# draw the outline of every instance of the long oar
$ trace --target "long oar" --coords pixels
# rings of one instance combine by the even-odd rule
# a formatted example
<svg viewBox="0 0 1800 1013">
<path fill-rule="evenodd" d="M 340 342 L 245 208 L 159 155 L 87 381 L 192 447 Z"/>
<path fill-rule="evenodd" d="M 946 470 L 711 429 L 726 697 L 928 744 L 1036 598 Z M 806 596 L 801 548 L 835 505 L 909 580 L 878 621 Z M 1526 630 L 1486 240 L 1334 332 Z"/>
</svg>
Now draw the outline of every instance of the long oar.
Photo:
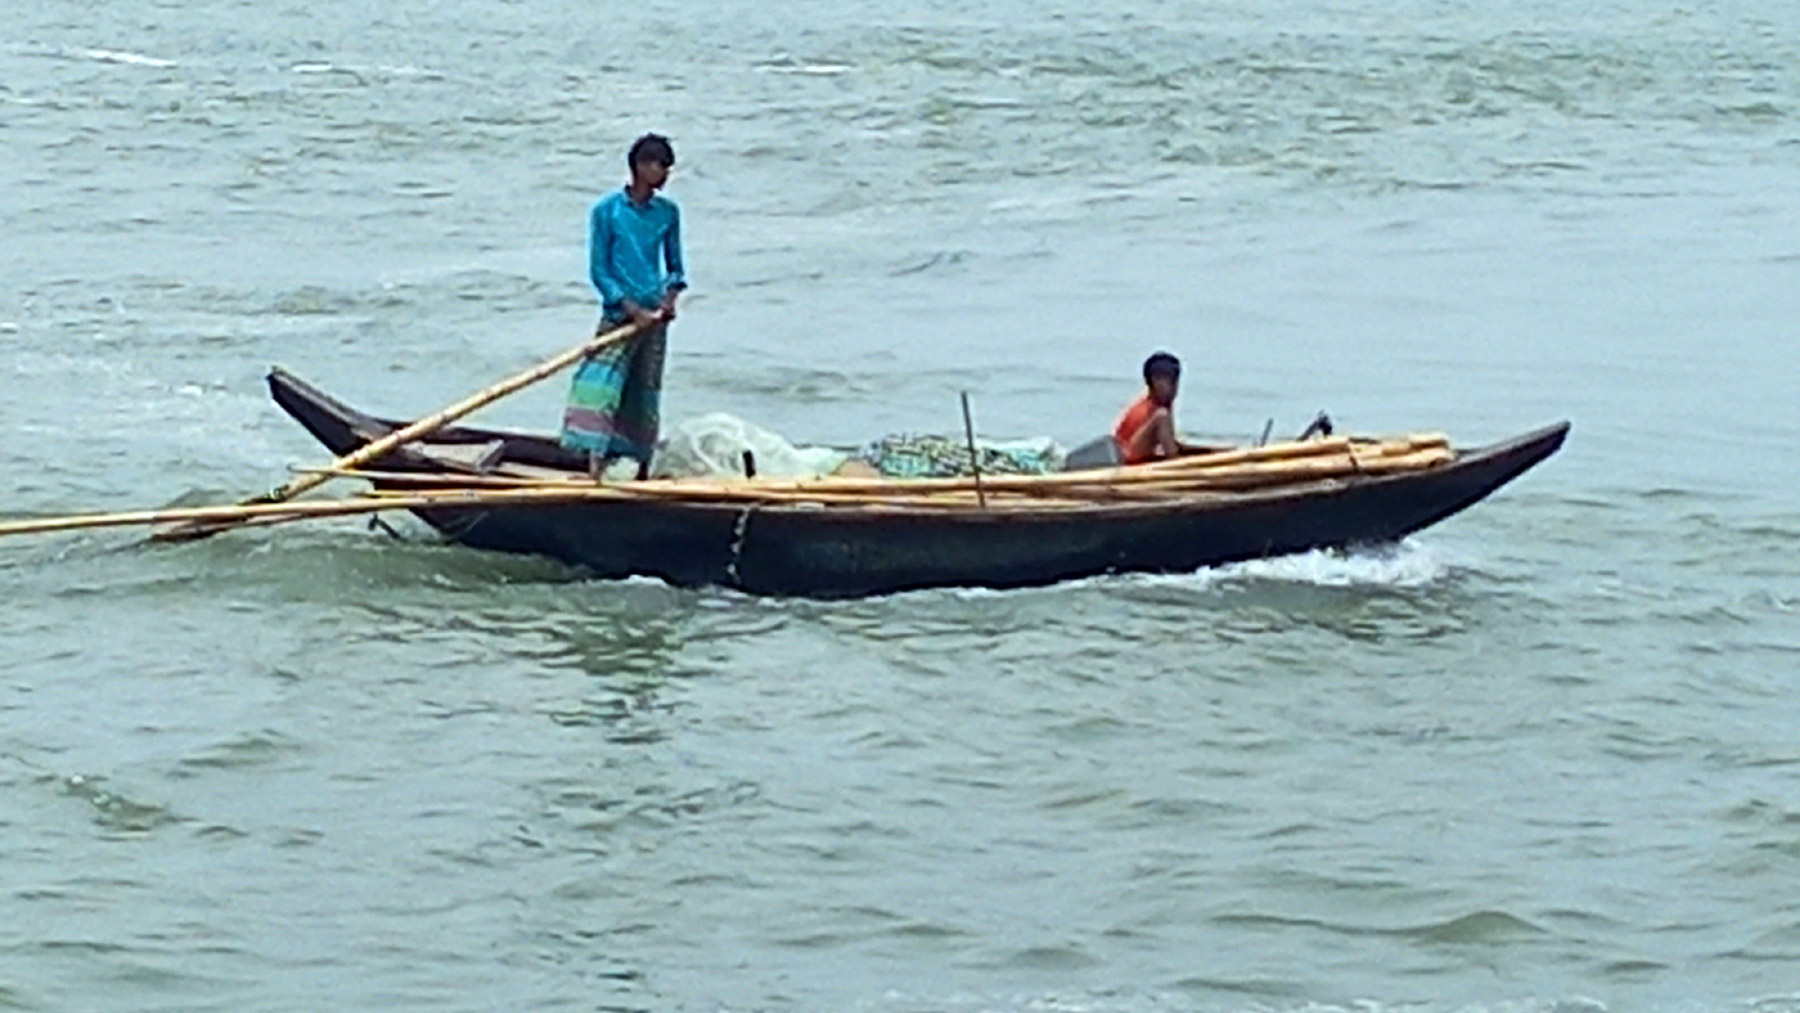
<svg viewBox="0 0 1800 1013">
<path fill-rule="evenodd" d="M 641 330 L 641 324 L 629 323 L 590 339 L 579 346 L 559 354 L 526 371 L 491 386 L 433 414 L 422 418 L 333 461 L 323 469 L 306 473 L 266 493 L 241 502 L 240 506 L 281 503 L 330 480 L 334 471 L 357 467 L 380 457 L 403 445 L 433 433 L 488 404 L 541 380 L 606 347 L 633 337 Z M 235 520 L 221 520 L 209 522 L 190 522 L 151 535 L 154 541 L 182 541 L 203 538 L 235 526 Z"/>
</svg>

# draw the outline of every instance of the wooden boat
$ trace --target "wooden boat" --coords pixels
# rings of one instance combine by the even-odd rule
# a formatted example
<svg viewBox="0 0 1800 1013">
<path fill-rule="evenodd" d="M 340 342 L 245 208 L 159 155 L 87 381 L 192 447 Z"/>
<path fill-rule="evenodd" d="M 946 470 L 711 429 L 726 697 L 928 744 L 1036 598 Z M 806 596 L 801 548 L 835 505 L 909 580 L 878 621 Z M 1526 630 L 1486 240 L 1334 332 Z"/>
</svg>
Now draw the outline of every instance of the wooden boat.
<svg viewBox="0 0 1800 1013">
<path fill-rule="evenodd" d="M 831 492 L 830 484 L 790 484 L 779 494 L 715 485 L 713 495 L 648 495 L 655 483 L 624 483 L 614 499 L 421 508 L 413 512 L 450 539 L 469 547 L 554 557 L 606 579 L 645 574 L 682 586 L 719 585 L 759 594 L 842 598 L 940 586 L 1020 587 L 1121 572 L 1184 573 L 1219 564 L 1319 549 L 1392 542 L 1477 503 L 1560 448 L 1570 427 L 1564 421 L 1486 447 L 1441 452 L 1441 464 L 1388 472 L 1371 470 L 1243 488 L 1202 488 L 1133 496 L 1122 482 L 1148 477 L 1138 468 L 1113 469 L 1094 478 L 1095 488 L 1117 488 L 1118 494 L 977 503 L 967 492 L 884 500 Z M 585 475 L 585 462 L 545 436 L 460 427 L 447 429 L 371 464 L 377 490 L 418 490 L 485 476 L 536 476 L 565 488 Z M 349 407 L 278 368 L 267 377 L 274 400 L 335 454 L 344 455 L 402 425 Z"/>
</svg>

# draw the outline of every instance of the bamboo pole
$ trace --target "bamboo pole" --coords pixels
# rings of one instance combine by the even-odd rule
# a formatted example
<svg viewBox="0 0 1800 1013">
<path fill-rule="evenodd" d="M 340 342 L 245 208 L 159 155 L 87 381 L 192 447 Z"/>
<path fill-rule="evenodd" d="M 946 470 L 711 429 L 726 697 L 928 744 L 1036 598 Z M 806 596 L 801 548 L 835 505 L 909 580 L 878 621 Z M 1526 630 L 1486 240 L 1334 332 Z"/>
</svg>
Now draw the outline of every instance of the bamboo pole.
<svg viewBox="0 0 1800 1013">
<path fill-rule="evenodd" d="M 1404 441 L 1391 441 L 1352 452 L 1218 466 L 1204 469 L 1158 470 L 1139 467 L 1037 475 L 984 475 L 980 484 L 983 493 L 1045 496 L 1097 488 L 1239 485 L 1356 471 L 1382 472 L 1434 466 L 1455 456 L 1448 448 L 1431 446 L 1416 451 Z M 911 496 L 976 490 L 973 478 L 934 479 L 824 478 L 809 479 L 721 479 L 681 478 L 638 481 L 609 487 L 647 496 L 709 496 L 725 491 L 746 496 L 881 495 Z M 498 475 L 457 475 L 336 469 L 336 475 L 396 485 L 501 488 L 594 488 L 587 477 L 545 478 Z"/>
<path fill-rule="evenodd" d="M 392 432 L 334 460 L 328 467 L 334 469 L 353 468 L 378 458 L 407 443 L 428 435 L 501 398 L 539 381 L 604 348 L 635 336 L 642 329 L 637 323 L 630 323 L 600 335 L 434 413 Z M 240 506 L 280 503 L 329 481 L 332 476 L 326 468 L 300 476 L 266 493 L 242 502 Z M 156 541 L 183 541 L 206 537 L 231 527 L 230 522 L 215 524 L 188 524 L 152 535 Z"/>
<path fill-rule="evenodd" d="M 1166 468 L 1150 465 L 1037 475 L 983 475 L 981 487 L 988 492 L 1045 490 L 1090 485 L 1126 485 L 1192 478 L 1236 477 L 1242 474 L 1281 474 L 1291 461 L 1333 460 L 1346 469 L 1351 467 L 1348 447 L 1337 447 L 1335 453 L 1320 453 L 1305 457 L 1261 461 L 1227 457 L 1211 467 Z M 969 477 L 907 480 L 827 477 L 807 480 L 760 479 L 744 486 L 767 490 L 854 492 L 882 492 L 899 489 L 914 492 L 933 490 L 972 490 L 975 482 Z M 674 479 L 632 483 L 632 487 L 694 485 L 694 479 Z M 1425 448 L 1447 459 L 1448 449 Z"/>
<path fill-rule="evenodd" d="M 669 501 L 707 501 L 832 504 L 880 501 L 914 503 L 980 503 L 983 497 L 1008 503 L 1163 497 L 1214 490 L 1231 491 L 1360 474 L 1378 475 L 1433 467 L 1451 460 L 1451 454 L 1443 448 L 1432 448 L 1403 454 L 1321 458 L 1213 469 L 1199 474 L 1130 476 L 1133 481 L 1095 479 L 1079 482 L 1018 481 L 998 489 L 993 478 L 984 479 L 983 487 L 933 487 L 919 481 L 860 482 L 856 484 L 802 483 L 779 485 L 763 481 L 650 480 L 610 486 L 583 485 L 561 481 L 537 482 L 474 475 L 466 486 L 462 477 L 428 477 L 427 484 L 441 484 L 446 492 L 468 489 L 607 490 L 612 498 Z M 422 494 L 416 489 L 377 490 L 377 495 L 406 496 Z M 398 484 L 415 483 L 415 477 L 393 472 L 382 476 Z"/>
<path fill-rule="evenodd" d="M 1154 470 L 1175 470 L 1259 461 L 1268 461 L 1346 452 L 1352 447 L 1352 441 L 1346 437 L 1334 437 L 1323 439 L 1285 442 L 1170 458 L 1136 466 Z"/>
<path fill-rule="evenodd" d="M 581 490 L 510 490 L 478 493 L 458 492 L 446 494 L 303 501 L 265 504 L 244 504 L 108 513 L 83 514 L 0 523 L 0 536 L 125 526 L 194 523 L 205 524 L 216 523 L 231 524 L 243 520 L 270 518 L 298 519 L 350 515 L 401 509 L 567 502 L 598 497 L 596 488 Z"/>
<path fill-rule="evenodd" d="M 1279 466 L 1268 464 L 1216 468 L 1196 473 L 1177 475 L 1134 476 L 1134 480 L 1097 481 L 1081 484 L 1065 484 L 1054 487 L 1059 495 L 1114 495 L 1129 491 L 1149 493 L 1189 490 L 1195 491 L 1247 489 L 1361 474 L 1380 475 L 1435 467 L 1453 459 L 1453 454 L 1442 448 L 1429 448 L 1423 451 L 1391 456 L 1364 455 L 1298 460 Z"/>
<path fill-rule="evenodd" d="M 542 491 L 575 500 L 651 501 L 665 503 L 748 503 L 770 505 L 848 505 L 871 504 L 952 507 L 981 505 L 975 490 L 956 490 L 916 493 L 901 491 L 890 493 L 845 493 L 759 490 L 741 485 L 641 488 L 639 482 L 628 485 L 588 487 L 584 496 L 582 490 L 563 490 L 555 487 L 545 490 L 520 489 L 511 491 Z M 1068 496 L 1050 499 L 1014 493 L 986 496 L 988 503 L 1007 503 L 1018 506 L 1063 503 L 1074 506 L 1090 502 L 1087 498 Z M 446 489 L 437 491 L 375 490 L 367 494 L 373 498 L 413 499 L 449 496 L 464 490 Z M 491 490 L 480 490 L 467 493 L 474 496 L 486 495 Z"/>
<path fill-rule="evenodd" d="M 334 477 L 365 480 L 376 483 L 441 487 L 526 488 L 593 488 L 597 485 L 590 476 L 570 474 L 567 478 L 539 478 L 490 474 L 456 474 L 437 472 L 410 472 L 362 469 L 320 468 L 292 468 L 297 473 L 325 472 Z"/>
<path fill-rule="evenodd" d="M 1239 489 L 1278 485 L 1328 478 L 1361 475 L 1384 475 L 1425 469 L 1448 463 L 1454 456 L 1440 448 L 1397 456 L 1362 456 L 1299 462 L 1289 467 L 1279 468 L 1265 466 L 1216 469 L 1196 476 L 1158 481 L 1124 484 L 1125 488 L 1154 489 L 1182 488 L 1203 489 Z"/>
<path fill-rule="evenodd" d="M 758 500 L 773 502 L 853 502 L 886 498 L 910 501 L 928 499 L 961 499 L 979 502 L 974 489 L 915 489 L 906 481 L 896 481 L 877 489 L 860 492 L 836 490 L 827 487 L 799 488 L 771 488 L 759 483 L 741 481 L 710 482 L 690 480 L 660 480 L 600 486 L 586 479 L 536 479 L 486 475 L 452 475 L 354 470 L 335 470 L 337 477 L 362 479 L 398 487 L 411 486 L 423 488 L 378 488 L 367 494 L 374 496 L 399 496 L 460 491 L 551 490 L 610 490 L 618 498 Z M 1024 489 L 995 493 L 1001 499 L 1043 501 L 1032 490 Z"/>
</svg>

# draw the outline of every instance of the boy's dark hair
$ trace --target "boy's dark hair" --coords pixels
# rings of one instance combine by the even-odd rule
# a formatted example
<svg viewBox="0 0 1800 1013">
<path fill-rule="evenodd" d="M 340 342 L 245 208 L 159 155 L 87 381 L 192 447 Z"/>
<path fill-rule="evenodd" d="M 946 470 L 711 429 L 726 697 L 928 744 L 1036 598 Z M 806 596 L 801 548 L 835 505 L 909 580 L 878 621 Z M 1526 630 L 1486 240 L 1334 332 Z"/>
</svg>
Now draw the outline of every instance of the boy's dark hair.
<svg viewBox="0 0 1800 1013">
<path fill-rule="evenodd" d="M 647 133 L 636 140 L 629 149 L 627 159 L 628 167 L 634 167 L 641 162 L 653 162 L 668 167 L 675 166 L 675 157 L 671 143 L 667 137 L 654 133 Z"/>
<path fill-rule="evenodd" d="M 1143 373 L 1146 384 L 1150 382 L 1154 376 L 1163 375 L 1174 377 L 1179 377 L 1181 369 L 1179 359 L 1170 353 L 1159 351 L 1147 357 L 1143 365 Z"/>
</svg>

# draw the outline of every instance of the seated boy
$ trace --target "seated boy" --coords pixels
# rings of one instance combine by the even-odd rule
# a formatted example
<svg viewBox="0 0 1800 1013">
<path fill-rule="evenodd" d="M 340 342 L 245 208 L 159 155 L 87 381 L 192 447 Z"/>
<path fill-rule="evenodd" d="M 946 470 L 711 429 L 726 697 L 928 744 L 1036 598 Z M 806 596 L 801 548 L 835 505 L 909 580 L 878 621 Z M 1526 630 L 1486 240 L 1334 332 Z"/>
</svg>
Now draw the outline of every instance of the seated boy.
<svg viewBox="0 0 1800 1013">
<path fill-rule="evenodd" d="M 1176 433 L 1173 409 L 1179 386 L 1180 364 L 1176 357 L 1166 352 L 1156 352 L 1143 363 L 1146 391 L 1123 412 L 1114 429 L 1113 438 L 1123 464 L 1138 464 L 1203 451 L 1207 449 L 1182 443 Z"/>
</svg>

